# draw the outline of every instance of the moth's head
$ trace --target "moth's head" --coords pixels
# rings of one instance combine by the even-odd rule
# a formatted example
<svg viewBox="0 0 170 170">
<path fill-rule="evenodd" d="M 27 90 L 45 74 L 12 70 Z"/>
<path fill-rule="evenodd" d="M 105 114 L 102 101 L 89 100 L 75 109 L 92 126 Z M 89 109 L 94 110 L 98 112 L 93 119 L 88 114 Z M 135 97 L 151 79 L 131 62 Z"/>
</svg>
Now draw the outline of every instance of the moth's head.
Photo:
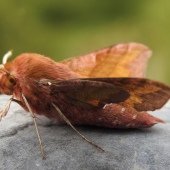
<svg viewBox="0 0 170 170">
<path fill-rule="evenodd" d="M 7 62 L 8 58 L 12 55 L 12 53 L 10 50 L 9 52 L 5 54 L 2 60 L 2 64 L 0 66 L 0 92 L 1 94 L 12 95 L 14 90 L 14 88 L 16 84 L 16 80 L 14 76 L 10 74 L 11 73 L 7 71 L 9 70 L 6 70 L 4 66 Z"/>
</svg>

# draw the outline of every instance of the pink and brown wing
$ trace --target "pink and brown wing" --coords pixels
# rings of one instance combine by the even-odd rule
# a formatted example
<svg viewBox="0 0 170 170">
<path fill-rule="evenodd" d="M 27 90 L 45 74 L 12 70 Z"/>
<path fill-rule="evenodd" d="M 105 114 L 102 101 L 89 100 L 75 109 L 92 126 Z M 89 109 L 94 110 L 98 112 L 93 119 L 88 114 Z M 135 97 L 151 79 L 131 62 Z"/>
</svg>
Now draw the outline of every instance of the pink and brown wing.
<svg viewBox="0 0 170 170">
<path fill-rule="evenodd" d="M 149 48 L 144 45 L 137 43 L 129 43 L 125 44 L 120 44 L 109 47 L 89 54 L 82 56 L 69 59 L 62 61 L 62 63 L 66 64 L 70 69 L 77 73 L 81 75 L 81 77 L 88 77 L 92 78 L 99 77 L 142 77 L 146 74 L 145 73 L 147 62 L 150 56 L 151 56 L 151 52 Z"/>
<path fill-rule="evenodd" d="M 49 80 L 44 80 L 40 83 L 47 86 L 49 81 L 52 84 L 48 87 L 52 95 L 54 95 L 57 93 L 61 93 L 71 99 L 73 99 L 76 101 L 81 101 L 88 104 L 93 103 L 97 106 L 102 106 L 106 104 L 114 103 L 118 103 L 126 107 L 130 107 L 135 109 L 138 111 L 152 111 L 161 108 L 170 98 L 170 87 L 159 82 L 143 78 L 89 78 L 85 79 L 77 79 L 57 81 Z"/>
</svg>

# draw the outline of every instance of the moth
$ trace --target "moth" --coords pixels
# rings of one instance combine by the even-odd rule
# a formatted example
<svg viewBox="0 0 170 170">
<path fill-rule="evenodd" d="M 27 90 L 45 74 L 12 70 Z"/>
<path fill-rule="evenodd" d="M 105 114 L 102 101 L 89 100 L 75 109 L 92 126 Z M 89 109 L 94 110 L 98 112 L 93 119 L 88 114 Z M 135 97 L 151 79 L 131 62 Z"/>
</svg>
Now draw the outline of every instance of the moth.
<svg viewBox="0 0 170 170">
<path fill-rule="evenodd" d="M 82 56 L 69 59 L 59 62 L 57 62 L 45 56 L 33 53 L 25 53 L 20 55 L 10 62 L 7 62 L 10 53 L 6 54 L 3 59 L 3 63 L 0 69 L 0 93 L 12 96 L 6 106 L 0 113 L 1 118 L 6 115 L 12 101 L 17 103 L 32 114 L 36 128 L 38 137 L 40 143 L 42 155 L 44 156 L 41 140 L 36 122 L 36 115 L 43 115 L 61 124 L 68 124 L 86 140 L 100 149 L 102 149 L 90 141 L 79 132 L 73 125 L 88 125 L 112 128 L 143 128 L 150 127 L 157 123 L 163 123 L 164 121 L 147 113 L 147 111 L 153 111 L 162 107 L 170 98 L 170 87 L 162 83 L 144 78 L 147 62 L 152 52 L 144 45 L 136 43 L 128 43 L 126 44 L 119 44 Z"/>
</svg>

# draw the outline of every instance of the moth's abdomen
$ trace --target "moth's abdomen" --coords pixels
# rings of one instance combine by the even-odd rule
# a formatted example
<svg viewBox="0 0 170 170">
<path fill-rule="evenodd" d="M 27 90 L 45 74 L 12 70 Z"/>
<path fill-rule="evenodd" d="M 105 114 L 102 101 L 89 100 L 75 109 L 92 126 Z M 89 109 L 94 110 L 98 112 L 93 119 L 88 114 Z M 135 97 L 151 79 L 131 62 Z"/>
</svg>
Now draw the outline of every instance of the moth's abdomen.
<svg viewBox="0 0 170 170">
<path fill-rule="evenodd" d="M 137 111 L 133 108 L 126 108 L 118 104 L 111 104 L 113 103 L 105 105 L 103 108 L 96 110 L 86 110 L 75 108 L 70 108 L 66 111 L 65 109 L 63 110 L 65 115 L 66 115 L 73 124 L 82 125 L 89 125 L 102 127 L 113 128 L 145 128 L 150 127 L 158 123 L 164 123 L 161 119 L 154 117 L 146 112 L 139 112 Z"/>
</svg>

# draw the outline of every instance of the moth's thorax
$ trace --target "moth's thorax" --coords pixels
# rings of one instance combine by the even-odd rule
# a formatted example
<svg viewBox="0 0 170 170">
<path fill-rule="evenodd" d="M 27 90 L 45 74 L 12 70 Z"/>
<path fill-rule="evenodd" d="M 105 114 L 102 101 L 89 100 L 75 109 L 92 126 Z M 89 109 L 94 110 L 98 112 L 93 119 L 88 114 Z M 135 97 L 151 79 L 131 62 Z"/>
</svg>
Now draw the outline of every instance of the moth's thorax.
<svg viewBox="0 0 170 170">
<path fill-rule="evenodd" d="M 34 79 L 38 80 L 42 78 L 51 79 L 55 79 L 60 78 L 62 79 L 77 78 L 79 75 L 69 69 L 68 66 L 65 65 L 61 63 L 58 63 L 51 59 L 44 56 L 37 54 L 33 54 L 25 53 L 20 55 L 13 60 L 9 66 L 7 66 L 16 77 L 18 79 Z"/>
<path fill-rule="evenodd" d="M 12 95 L 13 94 L 16 83 L 16 81 L 15 77 L 11 75 L 8 71 L 2 68 L 0 70 L 0 93 L 8 95 Z"/>
</svg>

